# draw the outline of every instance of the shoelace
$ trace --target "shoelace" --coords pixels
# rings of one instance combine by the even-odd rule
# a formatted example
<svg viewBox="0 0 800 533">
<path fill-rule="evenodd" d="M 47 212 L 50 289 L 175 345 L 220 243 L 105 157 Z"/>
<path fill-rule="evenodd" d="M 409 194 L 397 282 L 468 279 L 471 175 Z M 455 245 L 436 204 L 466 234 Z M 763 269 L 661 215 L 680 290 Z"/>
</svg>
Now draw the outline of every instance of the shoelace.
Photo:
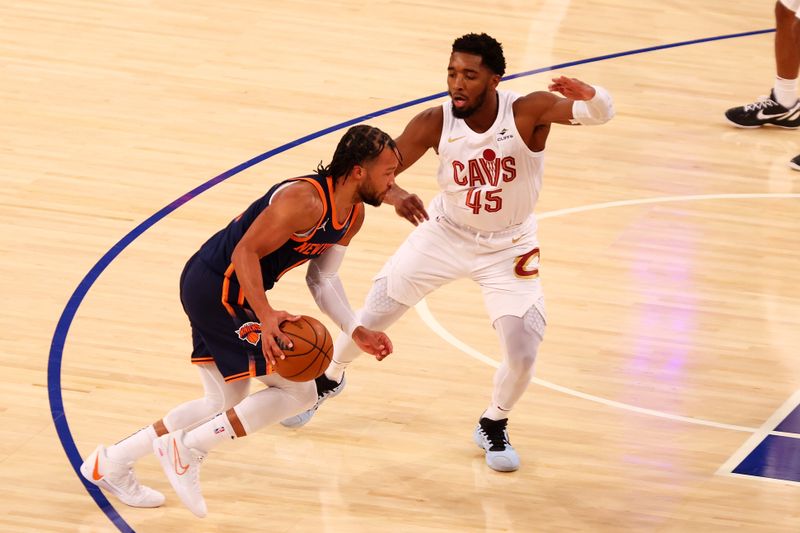
<svg viewBox="0 0 800 533">
<path fill-rule="evenodd" d="M 505 428 L 505 424 L 500 424 L 494 425 L 494 424 L 487 429 L 482 424 L 481 429 L 481 433 L 490 441 L 492 450 L 494 448 L 504 449 L 509 443 L 506 437 Z"/>
<path fill-rule="evenodd" d="M 780 106 L 777 102 L 766 96 L 760 96 L 755 103 L 744 105 L 744 111 L 749 111 L 762 109 L 766 109 L 772 107 Z"/>
</svg>

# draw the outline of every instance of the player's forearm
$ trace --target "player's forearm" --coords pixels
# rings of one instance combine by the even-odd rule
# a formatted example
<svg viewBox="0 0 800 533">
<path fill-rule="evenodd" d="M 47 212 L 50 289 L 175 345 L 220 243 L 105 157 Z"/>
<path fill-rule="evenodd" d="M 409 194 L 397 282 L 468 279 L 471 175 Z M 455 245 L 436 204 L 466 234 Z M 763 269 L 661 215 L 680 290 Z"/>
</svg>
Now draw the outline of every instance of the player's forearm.
<svg viewBox="0 0 800 533">
<path fill-rule="evenodd" d="M 384 203 L 395 206 L 397 205 L 410 194 L 410 193 L 395 183 L 392 186 L 386 195 L 383 201 Z"/>
<path fill-rule="evenodd" d="M 336 323 L 342 331 L 351 336 L 353 332 L 360 324 L 349 302 L 338 274 L 330 277 L 311 279 L 307 278 L 308 285 L 311 292 L 318 307 Z"/>
<path fill-rule="evenodd" d="M 260 258 L 257 253 L 242 246 L 237 246 L 232 255 L 232 260 L 238 281 L 248 304 L 260 321 L 273 310 L 267 299 L 263 283 L 260 261 Z"/>
<path fill-rule="evenodd" d="M 597 86 L 592 86 L 595 90 L 595 94 L 590 100 L 574 100 L 572 110 L 574 123 L 585 125 L 598 125 L 609 121 L 615 114 L 612 97 L 603 87 Z"/>
<path fill-rule="evenodd" d="M 338 270 L 343 260 L 346 249 L 345 246 L 335 245 L 318 258 L 310 262 L 306 276 L 306 281 L 310 291 L 319 308 L 327 315 L 346 333 L 350 336 L 359 325 L 359 323 L 346 295 L 343 285 L 338 275 Z"/>
</svg>

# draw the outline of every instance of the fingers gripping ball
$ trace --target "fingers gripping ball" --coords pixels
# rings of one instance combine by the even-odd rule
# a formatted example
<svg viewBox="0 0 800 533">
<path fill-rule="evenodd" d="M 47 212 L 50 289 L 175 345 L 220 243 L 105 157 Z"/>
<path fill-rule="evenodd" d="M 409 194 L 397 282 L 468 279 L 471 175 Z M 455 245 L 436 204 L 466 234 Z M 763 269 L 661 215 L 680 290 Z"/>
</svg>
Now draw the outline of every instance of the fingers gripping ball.
<svg viewBox="0 0 800 533">
<path fill-rule="evenodd" d="M 292 340 L 293 349 L 284 349 L 285 359 L 277 361 L 276 369 L 277 373 L 288 380 L 298 382 L 311 381 L 323 374 L 331 360 L 333 352 L 333 339 L 326 327 L 318 320 L 310 316 L 302 315 L 298 322 L 284 321 L 279 328 Z"/>
</svg>

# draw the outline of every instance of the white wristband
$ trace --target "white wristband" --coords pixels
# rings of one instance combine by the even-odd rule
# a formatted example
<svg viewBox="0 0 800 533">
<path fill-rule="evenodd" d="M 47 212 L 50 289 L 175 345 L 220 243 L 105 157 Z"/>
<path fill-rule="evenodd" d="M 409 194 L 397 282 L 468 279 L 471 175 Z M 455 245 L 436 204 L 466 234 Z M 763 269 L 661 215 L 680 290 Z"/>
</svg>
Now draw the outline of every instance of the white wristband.
<svg viewBox="0 0 800 533">
<path fill-rule="evenodd" d="M 570 121 L 574 124 L 589 125 L 597 125 L 602 124 L 610 120 L 615 114 L 612 97 L 605 89 L 599 86 L 591 86 L 595 89 L 596 93 L 590 100 L 574 100 L 572 109 L 574 118 Z"/>
<path fill-rule="evenodd" d="M 353 333 L 358 327 L 362 325 L 357 319 L 354 315 L 351 322 L 344 328 L 345 333 L 347 333 L 348 337 L 352 337 Z"/>
</svg>

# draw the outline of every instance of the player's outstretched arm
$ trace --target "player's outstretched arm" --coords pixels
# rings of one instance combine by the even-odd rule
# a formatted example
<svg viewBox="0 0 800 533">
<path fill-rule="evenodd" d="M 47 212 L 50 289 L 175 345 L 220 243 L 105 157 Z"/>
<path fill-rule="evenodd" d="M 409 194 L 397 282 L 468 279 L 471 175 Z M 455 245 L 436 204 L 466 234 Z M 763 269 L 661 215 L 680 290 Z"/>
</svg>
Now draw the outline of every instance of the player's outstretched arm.
<svg viewBox="0 0 800 533">
<path fill-rule="evenodd" d="M 442 108 L 437 106 L 423 111 L 414 117 L 408 124 L 401 135 L 397 137 L 396 142 L 402 158 L 401 164 L 396 174 L 399 174 L 419 160 L 428 149 L 437 147 L 442 128 L 443 118 Z M 416 226 L 429 218 L 422 201 L 416 194 L 410 193 L 395 183 L 384 200 L 388 204 L 393 205 L 397 214 L 406 219 Z"/>
<path fill-rule="evenodd" d="M 520 99 L 520 105 L 523 106 L 524 112 L 536 117 L 535 121 L 536 125 L 555 123 L 563 124 L 600 125 L 612 119 L 615 113 L 612 97 L 603 87 L 588 84 L 576 78 L 561 76 L 553 79 L 548 87 L 551 93 L 542 92 L 532 93 Z M 564 98 L 558 96 L 552 93 L 560 93 Z"/>
</svg>

